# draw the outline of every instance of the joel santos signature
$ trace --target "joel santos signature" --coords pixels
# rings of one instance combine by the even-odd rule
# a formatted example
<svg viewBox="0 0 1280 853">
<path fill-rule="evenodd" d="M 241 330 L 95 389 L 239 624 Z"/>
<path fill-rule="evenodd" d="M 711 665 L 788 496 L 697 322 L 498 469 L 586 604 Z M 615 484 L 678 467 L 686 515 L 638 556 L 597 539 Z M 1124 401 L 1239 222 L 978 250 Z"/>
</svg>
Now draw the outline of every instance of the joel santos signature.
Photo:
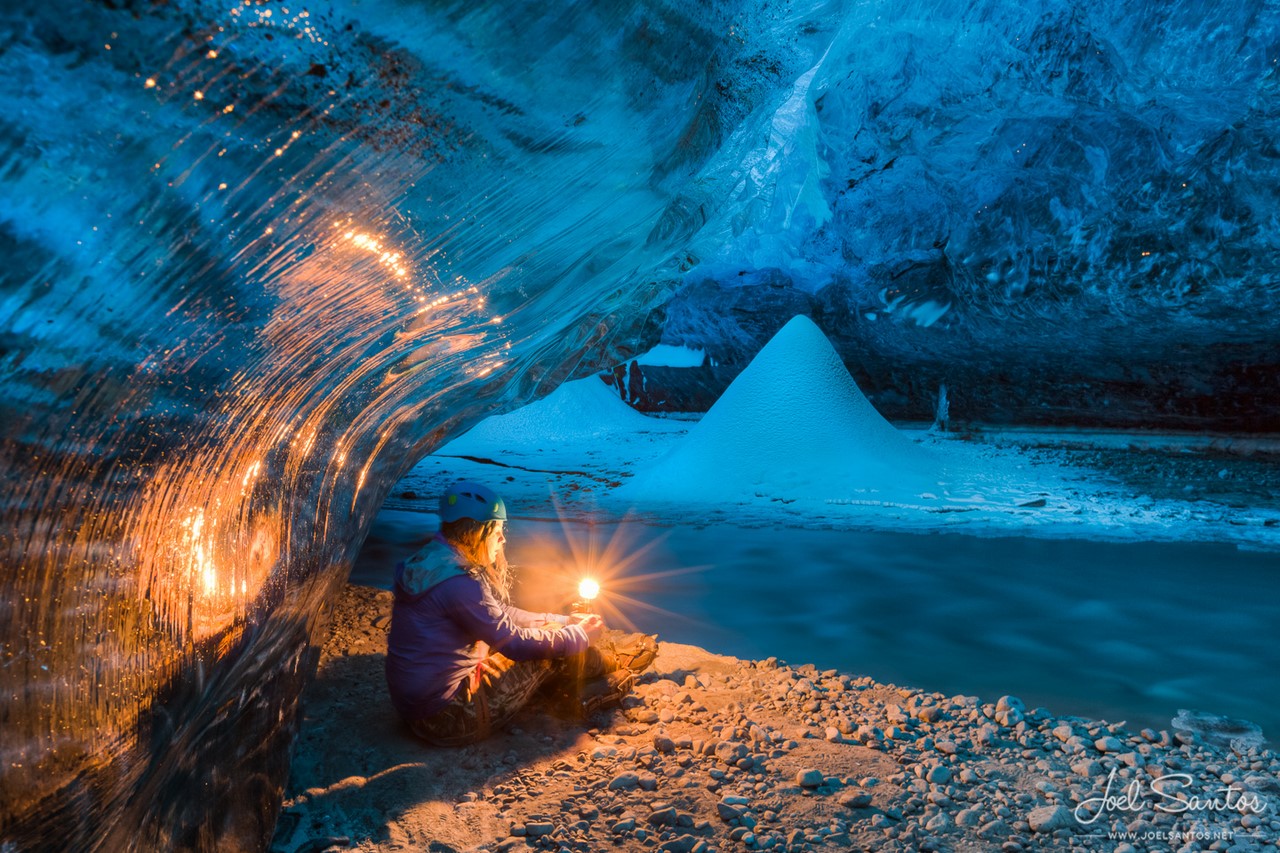
<svg viewBox="0 0 1280 853">
<path fill-rule="evenodd" d="M 1230 811 L 1260 815 L 1265 812 L 1269 804 L 1261 799 L 1257 794 L 1226 785 L 1214 791 L 1211 797 L 1189 794 L 1186 789 L 1194 779 L 1190 774 L 1175 773 L 1153 778 L 1150 783 L 1150 791 L 1157 799 L 1152 808 L 1162 812 L 1176 814 L 1191 812 L 1211 812 Z M 1103 795 L 1086 799 L 1077 804 L 1073 814 L 1081 824 L 1090 825 L 1105 813 L 1116 811 L 1139 812 L 1149 807 L 1144 798 L 1144 786 L 1140 780 L 1133 780 L 1118 793 L 1113 792 L 1117 768 L 1112 768 Z"/>
</svg>

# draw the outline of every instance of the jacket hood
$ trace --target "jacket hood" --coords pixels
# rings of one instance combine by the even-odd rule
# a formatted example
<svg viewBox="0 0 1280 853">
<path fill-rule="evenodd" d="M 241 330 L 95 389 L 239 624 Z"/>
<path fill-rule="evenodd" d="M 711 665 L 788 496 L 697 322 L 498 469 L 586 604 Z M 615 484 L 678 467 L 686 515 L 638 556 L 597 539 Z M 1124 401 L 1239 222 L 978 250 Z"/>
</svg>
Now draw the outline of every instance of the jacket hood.
<svg viewBox="0 0 1280 853">
<path fill-rule="evenodd" d="M 397 586 L 399 590 L 411 597 L 418 596 L 445 580 L 462 575 L 469 575 L 468 564 L 461 558 L 445 543 L 438 539 L 434 539 L 402 564 L 397 567 Z"/>
</svg>

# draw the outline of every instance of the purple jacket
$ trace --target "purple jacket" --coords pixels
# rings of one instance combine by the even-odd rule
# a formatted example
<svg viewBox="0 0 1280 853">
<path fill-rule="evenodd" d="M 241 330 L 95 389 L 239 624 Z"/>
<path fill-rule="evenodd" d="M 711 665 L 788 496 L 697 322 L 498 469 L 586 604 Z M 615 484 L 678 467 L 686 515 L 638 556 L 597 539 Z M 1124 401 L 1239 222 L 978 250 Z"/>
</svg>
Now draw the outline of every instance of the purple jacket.
<svg viewBox="0 0 1280 853">
<path fill-rule="evenodd" d="M 393 705 L 406 720 L 426 718 L 442 710 L 484 658 L 477 641 L 516 661 L 562 657 L 584 652 L 589 642 L 585 632 L 575 624 L 553 631 L 534 626 L 548 621 L 567 623 L 567 616 L 533 613 L 498 602 L 487 585 L 467 572 L 467 563 L 439 537 L 405 562 L 397 565 L 393 607 L 386 662 L 386 676 Z"/>
</svg>

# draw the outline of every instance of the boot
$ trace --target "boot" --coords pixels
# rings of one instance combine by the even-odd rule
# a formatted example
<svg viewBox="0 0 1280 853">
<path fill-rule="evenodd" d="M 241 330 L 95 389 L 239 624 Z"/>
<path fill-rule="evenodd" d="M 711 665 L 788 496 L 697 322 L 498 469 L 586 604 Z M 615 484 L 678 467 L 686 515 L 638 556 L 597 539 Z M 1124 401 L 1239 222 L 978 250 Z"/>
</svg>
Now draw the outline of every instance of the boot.
<svg viewBox="0 0 1280 853">
<path fill-rule="evenodd" d="M 583 685 L 580 696 L 580 711 L 583 720 L 602 710 L 619 706 L 625 696 L 631 693 L 636 681 L 636 675 L 629 670 L 621 669 L 591 680 Z"/>
<path fill-rule="evenodd" d="M 658 652 L 657 636 L 637 633 L 628 634 L 611 630 L 606 632 L 595 649 L 600 659 L 601 672 L 609 672 L 617 670 L 627 670 L 633 673 L 640 673 L 647 669 L 655 660 Z M 591 667 L 590 657 L 587 668 Z"/>
</svg>

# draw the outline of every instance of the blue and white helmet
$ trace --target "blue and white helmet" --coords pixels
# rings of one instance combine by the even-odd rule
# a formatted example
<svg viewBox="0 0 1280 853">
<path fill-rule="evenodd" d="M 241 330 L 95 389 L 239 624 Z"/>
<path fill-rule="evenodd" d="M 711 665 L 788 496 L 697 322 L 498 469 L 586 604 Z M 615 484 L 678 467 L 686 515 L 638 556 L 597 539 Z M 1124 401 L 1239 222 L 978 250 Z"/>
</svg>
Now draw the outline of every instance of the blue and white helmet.
<svg viewBox="0 0 1280 853">
<path fill-rule="evenodd" d="M 507 519 L 505 504 L 495 491 L 481 484 L 463 481 L 455 484 L 445 491 L 441 497 L 439 513 L 442 522 L 453 522 L 464 518 L 482 522 Z"/>
</svg>

